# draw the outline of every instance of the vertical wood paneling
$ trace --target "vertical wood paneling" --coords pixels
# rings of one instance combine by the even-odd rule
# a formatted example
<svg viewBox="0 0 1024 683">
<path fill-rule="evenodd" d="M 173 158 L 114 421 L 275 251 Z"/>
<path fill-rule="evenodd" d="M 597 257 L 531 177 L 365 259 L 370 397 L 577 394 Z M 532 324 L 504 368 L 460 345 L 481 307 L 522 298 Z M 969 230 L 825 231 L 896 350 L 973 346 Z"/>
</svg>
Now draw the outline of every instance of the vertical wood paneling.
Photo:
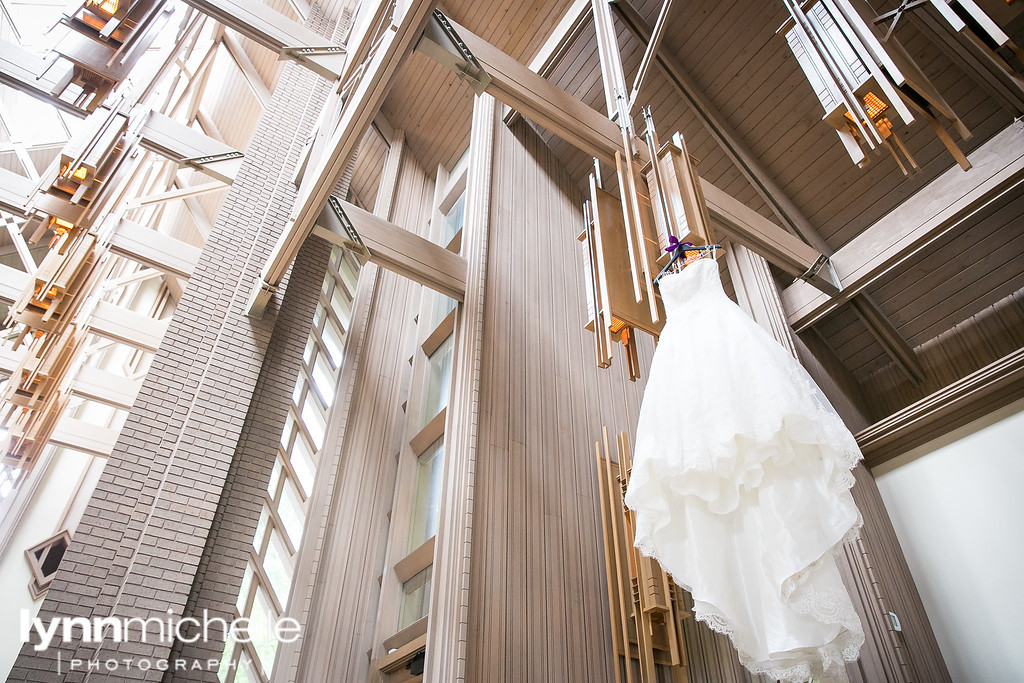
<svg viewBox="0 0 1024 683">
<path fill-rule="evenodd" d="M 481 397 L 481 411 L 472 568 L 468 680 L 608 680 L 612 675 L 611 637 L 608 629 L 602 548 L 592 445 L 604 423 L 614 430 L 633 431 L 642 387 L 628 382 L 621 359 L 609 370 L 598 370 L 592 356 L 593 338 L 583 328 L 582 264 L 576 235 L 582 230 L 581 198 L 565 170 L 530 127 L 520 121 L 512 132 L 500 126 L 495 143 Z M 641 361 L 646 367 L 650 357 L 650 344 L 643 346 Z"/>
<path fill-rule="evenodd" d="M 408 395 L 410 376 L 408 358 L 415 352 L 414 318 L 418 312 L 422 287 L 396 274 L 367 265 L 361 275 L 356 310 L 364 317 L 365 330 L 355 350 L 346 352 L 353 369 L 350 382 L 337 398 L 347 403 L 336 426 L 331 475 L 334 489 L 327 523 L 320 532 L 324 539 L 308 622 L 296 680 L 319 681 L 366 681 L 369 662 L 367 655 L 373 648 L 382 572 L 386 571 L 385 558 L 397 469 L 396 446 L 405 429 L 403 403 Z M 405 156 L 400 170 L 392 215 L 394 222 L 422 233 L 431 209 L 433 184 L 411 155 Z"/>
</svg>

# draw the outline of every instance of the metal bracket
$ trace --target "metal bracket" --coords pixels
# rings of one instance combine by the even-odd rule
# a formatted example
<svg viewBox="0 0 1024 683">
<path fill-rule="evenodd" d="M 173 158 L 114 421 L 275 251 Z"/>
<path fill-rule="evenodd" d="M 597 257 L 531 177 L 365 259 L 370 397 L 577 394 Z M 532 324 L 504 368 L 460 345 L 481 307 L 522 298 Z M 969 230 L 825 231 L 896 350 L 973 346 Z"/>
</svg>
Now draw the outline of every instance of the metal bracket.
<svg viewBox="0 0 1024 683">
<path fill-rule="evenodd" d="M 233 149 L 232 151 L 220 153 L 187 158 L 181 159 L 180 163 L 197 166 L 235 159 L 244 157 L 244 153 Z"/>
<path fill-rule="evenodd" d="M 478 94 L 482 94 L 491 82 L 490 77 L 455 30 L 451 23 L 443 13 L 435 9 L 432 16 L 433 20 L 428 22 L 416 49 L 451 69 Z"/>
<path fill-rule="evenodd" d="M 241 159 L 245 156 L 242 152 L 235 150 L 181 159 L 180 163 L 189 166 L 229 185 L 233 183 L 237 172 L 241 165 Z"/>
<path fill-rule="evenodd" d="M 801 277 L 801 279 L 809 281 L 817 275 L 819 271 L 825 264 L 829 262 L 829 258 L 824 255 L 820 255 L 817 259 L 807 270 Z"/>
<path fill-rule="evenodd" d="M 327 205 L 318 218 L 316 227 L 321 228 L 330 233 L 329 237 L 321 234 L 332 242 L 351 252 L 363 266 L 370 259 L 370 253 L 343 208 L 337 197 L 331 195 L 328 199 Z"/>
<path fill-rule="evenodd" d="M 343 46 L 333 45 L 317 46 L 287 47 L 282 49 L 281 54 L 298 57 L 324 55 L 345 54 L 346 50 Z"/>
<path fill-rule="evenodd" d="M 280 50 L 279 59 L 291 59 L 302 64 L 319 75 L 330 80 L 336 80 L 340 78 L 344 67 L 346 50 L 343 46 L 329 44 L 320 46 L 298 46 L 286 47 Z"/>
<path fill-rule="evenodd" d="M 800 278 L 801 279 L 811 284 L 824 293 L 830 296 L 837 296 L 842 290 L 842 285 L 839 278 L 829 257 L 821 254 Z"/>
</svg>

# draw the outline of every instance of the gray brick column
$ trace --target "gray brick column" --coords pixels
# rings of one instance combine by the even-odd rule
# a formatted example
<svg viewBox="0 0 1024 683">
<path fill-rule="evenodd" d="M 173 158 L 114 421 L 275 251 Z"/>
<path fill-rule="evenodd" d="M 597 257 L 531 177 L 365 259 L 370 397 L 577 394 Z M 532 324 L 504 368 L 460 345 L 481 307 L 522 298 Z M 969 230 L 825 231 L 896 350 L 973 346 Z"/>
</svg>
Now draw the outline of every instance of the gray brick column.
<svg viewBox="0 0 1024 683">
<path fill-rule="evenodd" d="M 300 371 L 303 352 L 331 251 L 330 245 L 318 238 L 310 238 L 303 246 L 294 263 L 273 336 L 267 350 L 234 458 L 230 465 L 221 497 L 184 613 L 201 619 L 204 613 L 230 623 L 273 466 L 296 378 Z M 169 658 L 190 661 L 220 660 L 223 649 L 221 629 L 213 629 L 208 640 L 198 638 L 195 643 L 175 642 Z M 216 681 L 216 674 L 205 669 L 165 673 L 164 681 Z M 184 633 L 186 641 L 198 636 L 199 629 L 191 628 Z"/>
<path fill-rule="evenodd" d="M 246 505 L 232 511 L 227 501 L 249 500 L 266 486 L 273 460 L 264 453 L 247 461 L 248 440 L 241 440 L 246 422 L 258 425 L 261 414 L 253 402 L 268 392 L 290 393 L 295 376 L 258 381 L 273 337 L 272 357 L 294 346 L 292 336 L 307 334 L 312 310 L 307 304 L 279 315 L 280 292 L 260 322 L 245 316 L 247 298 L 288 217 L 295 193 L 290 174 L 327 94 L 329 84 L 298 65 L 288 63 L 256 131 L 247 154 L 135 404 L 38 616 L 45 622 L 60 617 L 176 618 L 197 605 L 204 579 L 210 575 L 215 546 L 233 546 L 232 556 L 217 557 L 216 571 L 221 603 L 233 603 L 241 577 L 240 558 L 257 522 Z M 166 642 L 87 642 L 75 628 L 75 641 L 37 653 L 26 644 L 10 675 L 10 681 L 161 680 L 163 671 L 117 670 L 67 671 L 69 658 L 101 661 L 171 657 L 173 648 Z M 326 245 L 313 243 L 304 249 L 303 266 L 281 284 L 286 301 L 314 299 L 324 272 Z M 250 436 L 275 430 L 273 423 L 249 430 Z M 285 328 L 279 341 L 272 336 L 279 316 Z M 316 18 L 313 29 L 331 31 L 328 23 Z M 301 291 L 291 294 L 293 279 Z"/>
</svg>

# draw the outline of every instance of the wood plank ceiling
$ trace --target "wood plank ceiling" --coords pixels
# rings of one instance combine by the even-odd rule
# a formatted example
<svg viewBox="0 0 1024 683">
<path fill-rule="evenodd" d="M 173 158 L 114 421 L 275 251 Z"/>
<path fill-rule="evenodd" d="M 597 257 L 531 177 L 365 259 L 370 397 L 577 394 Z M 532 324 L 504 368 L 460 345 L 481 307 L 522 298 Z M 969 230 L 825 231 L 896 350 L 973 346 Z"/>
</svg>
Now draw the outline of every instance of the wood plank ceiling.
<svg viewBox="0 0 1024 683">
<path fill-rule="evenodd" d="M 923 120 L 895 130 L 922 169 L 906 178 L 888 153 L 871 155 L 869 166 L 860 169 L 851 162 L 833 130 L 821 120 L 822 108 L 781 34 L 775 33 L 788 16 L 781 1 L 743 0 L 689 0 L 674 6 L 662 48 L 676 59 L 735 128 L 750 151 L 835 251 L 955 163 Z M 957 228 L 943 243 L 922 252 L 866 291 L 912 346 L 919 346 L 1024 288 L 1024 199 L 1019 191 Z M 402 68 L 383 110 L 394 127 L 406 130 L 408 147 L 429 173 L 438 163 L 450 166 L 467 146 L 472 92 L 446 70 L 417 53 Z M 684 133 L 702 176 L 774 220 L 774 216 L 684 103 L 656 66 L 638 97 L 638 104 L 651 106 L 662 140 L 677 130 Z M 972 138 L 958 142 L 968 154 L 1012 121 L 1012 116 L 906 20 L 897 27 L 896 35 L 972 132 Z M 523 63 L 529 63 L 569 3 L 507 0 L 484 3 L 465 0 L 447 4 L 446 11 L 460 23 Z M 815 327 L 847 368 L 862 383 L 886 369 L 890 359 L 854 312 L 846 305 Z M 554 68 L 549 79 L 601 112 L 605 108 L 595 37 L 591 22 Z M 553 151 L 581 187 L 593 162 L 565 141 L 541 131 Z M 621 22 L 616 22 L 627 81 L 632 81 L 644 50 Z M 655 21 L 662 0 L 636 0 L 636 7 L 650 25 Z M 1009 327 L 1024 325 L 1024 315 L 1003 313 Z M 904 390 L 903 405 L 921 392 Z M 977 363 L 990 362 L 980 353 Z"/>
</svg>

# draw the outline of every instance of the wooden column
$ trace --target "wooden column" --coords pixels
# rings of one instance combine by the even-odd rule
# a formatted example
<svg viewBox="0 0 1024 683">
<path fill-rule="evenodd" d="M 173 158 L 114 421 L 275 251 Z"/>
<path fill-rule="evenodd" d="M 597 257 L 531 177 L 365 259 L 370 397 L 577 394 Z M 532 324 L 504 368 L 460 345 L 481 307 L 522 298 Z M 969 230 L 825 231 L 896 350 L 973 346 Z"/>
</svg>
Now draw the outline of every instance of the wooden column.
<svg viewBox="0 0 1024 683">
<path fill-rule="evenodd" d="M 797 357 L 791 329 L 787 323 L 780 299 L 766 260 L 741 244 L 729 244 L 724 251 L 726 262 L 734 287 L 738 303 L 756 322 L 773 336 L 792 356 Z"/>
<path fill-rule="evenodd" d="M 479 397 L 483 344 L 484 302 L 490 208 L 491 173 L 496 111 L 495 98 L 485 94 L 475 97 L 470 143 L 463 244 L 463 253 L 467 261 L 466 294 L 458 312 L 449 413 L 452 417 L 447 431 L 442 494 L 435 548 L 433 582 L 427 638 L 425 681 L 466 681 L 467 629 L 469 616 L 470 560 L 471 555 L 478 424 L 480 411 Z"/>
<path fill-rule="evenodd" d="M 290 600 L 289 614 L 305 626 L 299 638 L 291 643 L 282 643 L 277 654 L 276 672 L 282 679 L 295 680 L 300 671 L 309 681 L 331 677 L 327 659 L 322 653 L 325 646 L 316 634 L 330 633 L 338 614 L 332 610 L 318 610 L 313 607 L 319 601 L 331 605 L 343 604 L 340 584 L 330 581 L 316 581 L 321 567 L 330 567 L 333 551 L 352 556 L 349 547 L 336 551 L 324 539 L 337 514 L 336 496 L 345 495 L 342 449 L 351 410 L 353 393 L 362 358 L 360 354 L 367 339 L 371 311 L 380 274 L 379 266 L 368 262 L 361 270 L 353 302 L 342 370 L 338 383 L 337 397 L 339 402 L 332 416 L 324 444 L 335 444 L 334 448 L 324 447 L 317 475 L 318 480 L 308 506 L 309 514 L 307 529 L 317 530 L 317 539 L 301 552 L 295 572 L 295 582 Z M 382 169 L 380 183 L 374 209 L 374 214 L 387 220 L 391 216 L 404 147 L 404 131 L 397 130 L 388 140 L 389 150 Z M 352 160 L 340 184 L 347 188 L 354 164 Z M 352 675 L 366 677 L 366 668 Z M 372 633 L 372 621 L 365 630 Z"/>
</svg>

